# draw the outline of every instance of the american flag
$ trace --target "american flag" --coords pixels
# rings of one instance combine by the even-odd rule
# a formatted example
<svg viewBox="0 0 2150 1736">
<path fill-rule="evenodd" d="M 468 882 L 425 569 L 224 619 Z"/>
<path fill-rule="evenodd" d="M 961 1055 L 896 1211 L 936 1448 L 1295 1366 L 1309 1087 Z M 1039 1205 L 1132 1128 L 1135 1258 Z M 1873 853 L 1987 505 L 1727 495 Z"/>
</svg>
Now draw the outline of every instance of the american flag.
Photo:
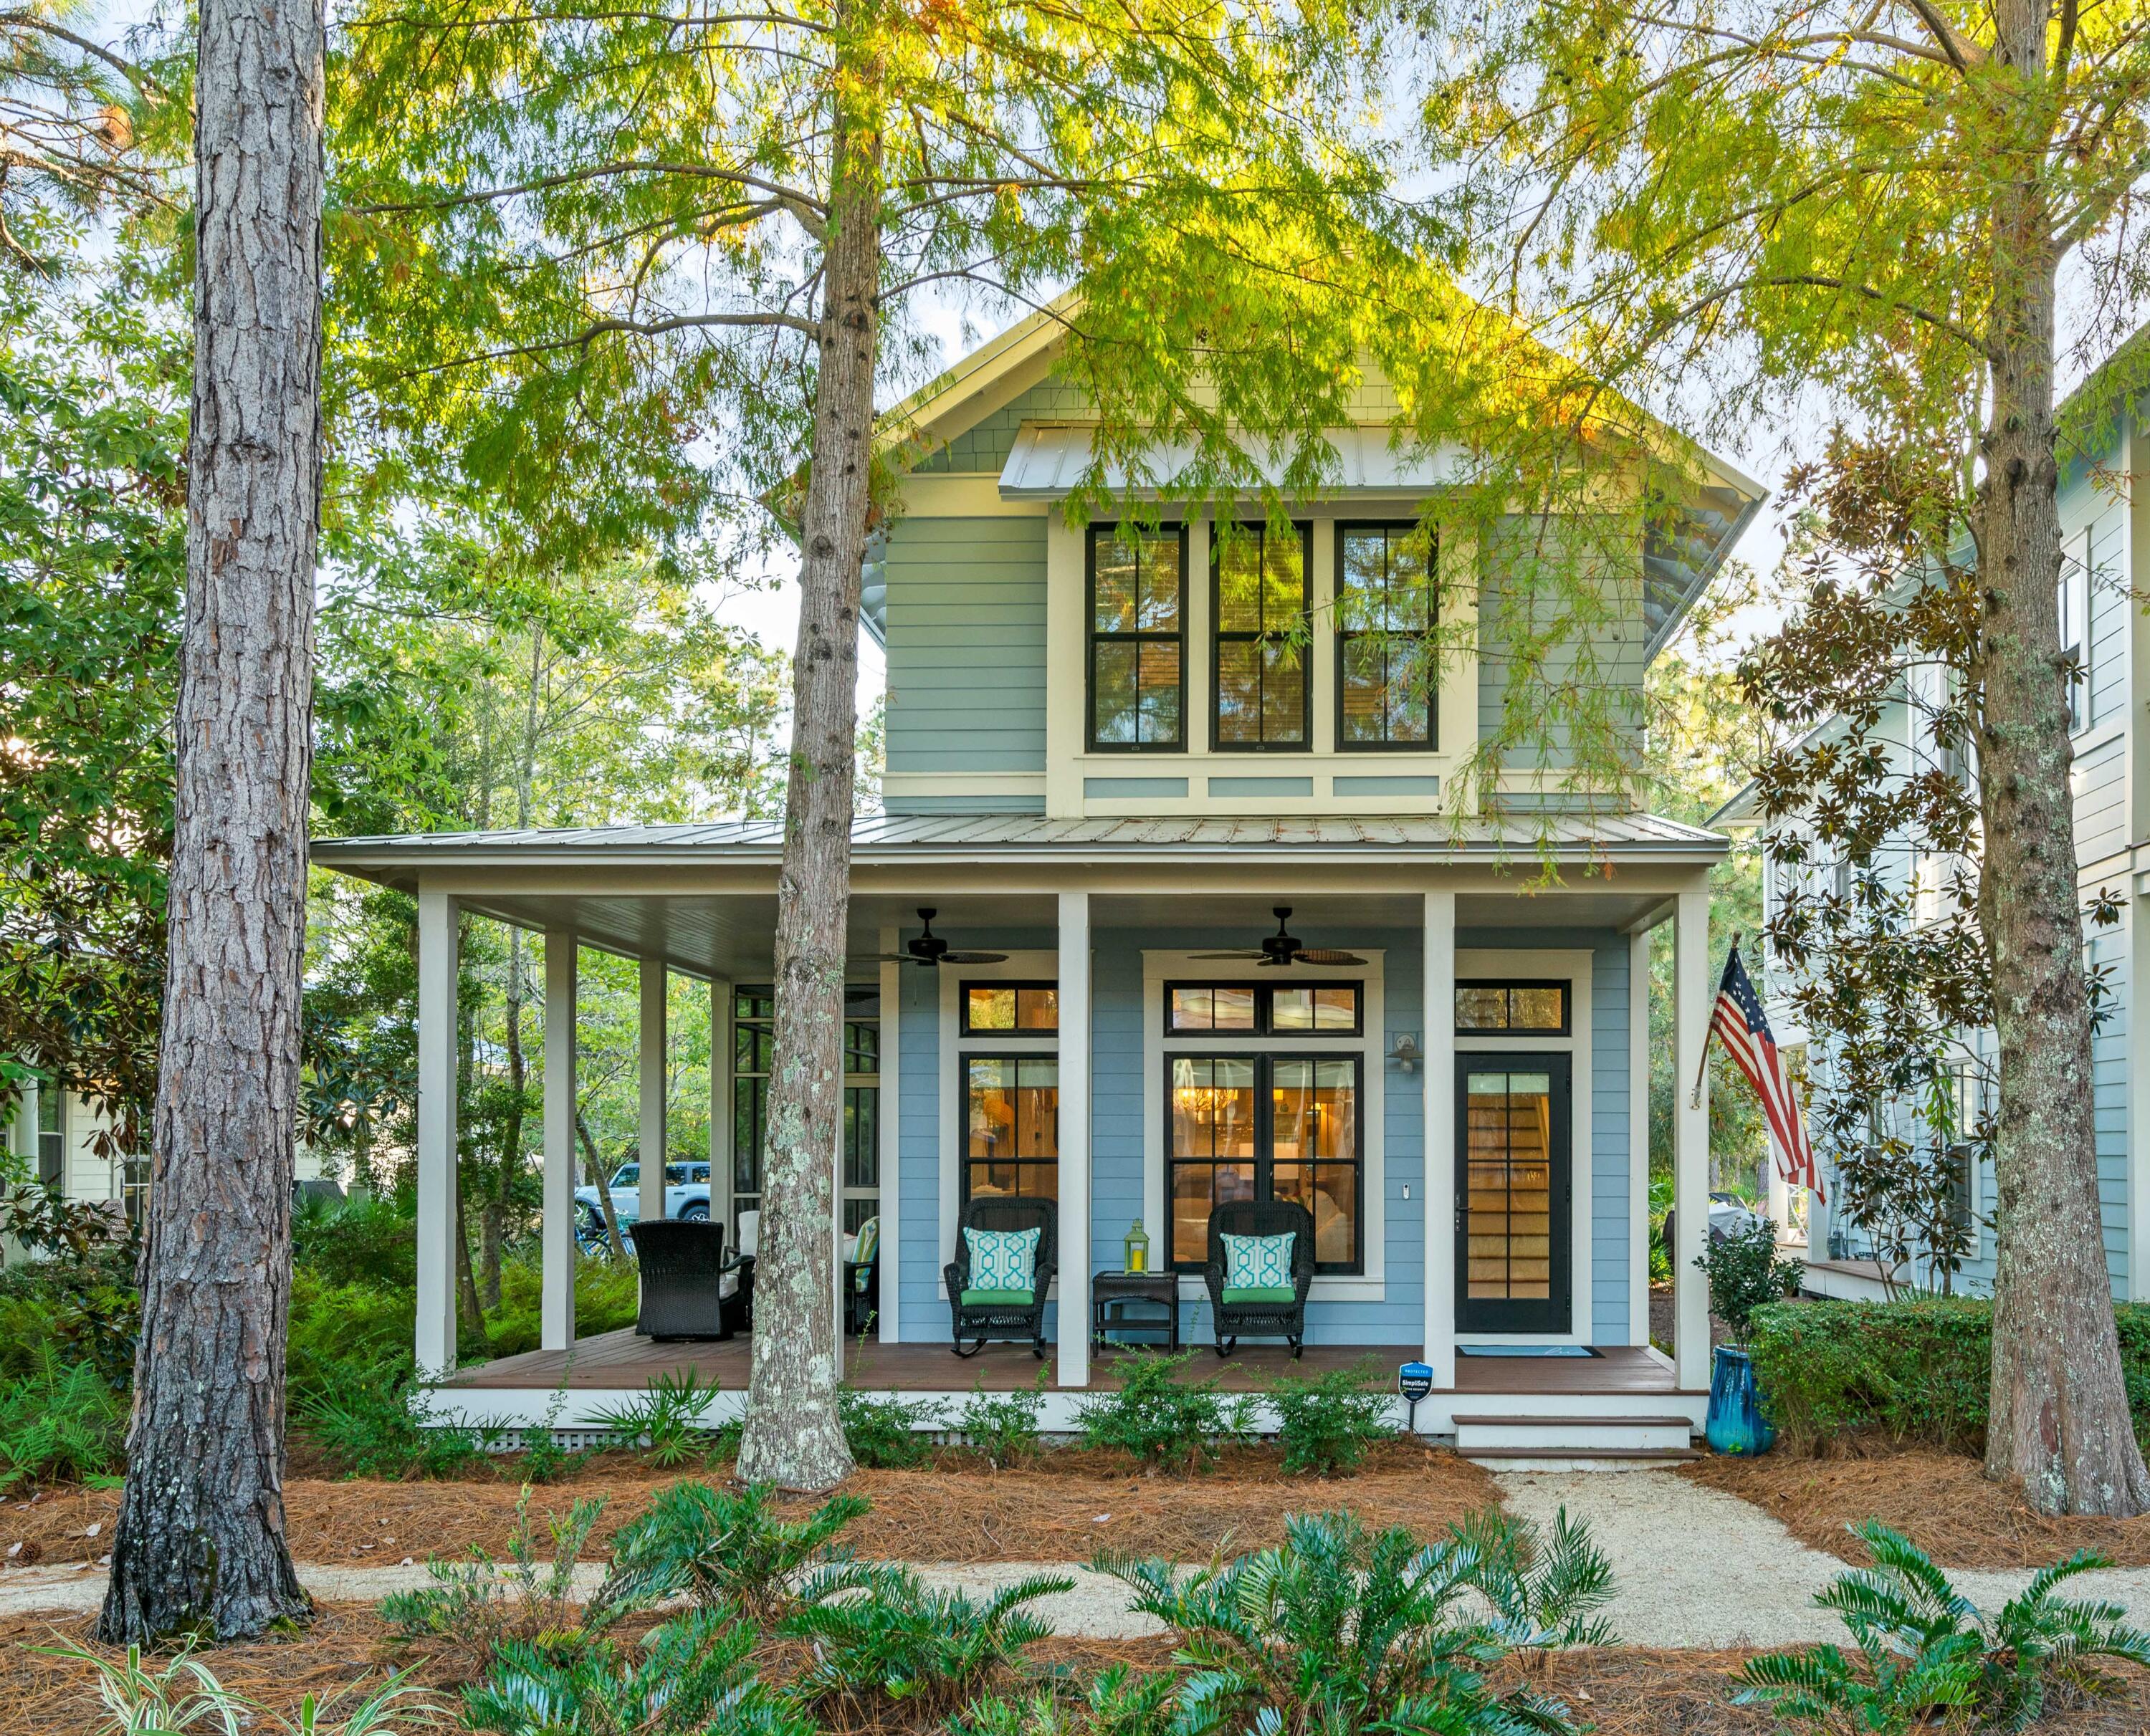
<svg viewBox="0 0 2150 1736">
<path fill-rule="evenodd" d="M 1711 1024 L 1733 1061 L 1756 1091 L 1779 1155 L 1779 1172 L 1789 1184 L 1809 1187 L 1818 1201 L 1824 1199 L 1813 1151 L 1808 1139 L 1790 1074 L 1779 1050 L 1759 995 L 1742 964 L 1736 939 L 1729 954 L 1713 1011 Z"/>
</svg>

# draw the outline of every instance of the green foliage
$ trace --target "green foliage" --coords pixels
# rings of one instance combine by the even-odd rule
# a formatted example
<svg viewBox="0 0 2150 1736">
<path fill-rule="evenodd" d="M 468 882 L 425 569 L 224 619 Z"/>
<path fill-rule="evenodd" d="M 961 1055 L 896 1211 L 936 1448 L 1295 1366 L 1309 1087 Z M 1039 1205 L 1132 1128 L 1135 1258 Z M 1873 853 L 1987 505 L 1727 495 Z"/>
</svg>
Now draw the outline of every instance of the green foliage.
<svg viewBox="0 0 2150 1736">
<path fill-rule="evenodd" d="M 772 1622 L 790 1607 L 800 1573 L 840 1564 L 850 1556 L 835 1541 L 845 1527 L 868 1511 L 868 1502 L 856 1497 L 836 1495 L 804 1519 L 787 1520 L 774 1511 L 772 1488 L 765 1483 L 734 1491 L 684 1481 L 660 1492 L 644 1514 L 622 1527 L 612 1541 L 613 1558 L 602 1596 L 608 1600 L 642 1603 L 685 1594 L 700 1607 L 735 1603 L 756 1622 Z"/>
<path fill-rule="evenodd" d="M 474 1545 L 461 1561 L 432 1556 L 426 1564 L 431 1586 L 389 1594 L 379 1605 L 380 1618 L 396 1638 L 451 1641 L 488 1659 L 498 1647 L 511 1640 L 537 1641 L 549 1634 L 600 1629 L 627 1608 L 620 1599 L 599 1597 L 583 1609 L 573 1599 L 573 1579 L 577 1562 L 602 1512 L 603 1500 L 577 1500 L 565 1518 L 548 1518 L 551 1561 L 543 1560 L 543 1545 L 528 1512 L 532 1489 L 526 1483 L 518 1498 L 507 1564 Z"/>
<path fill-rule="evenodd" d="M 433 1697 L 394 1675 L 346 1712 L 340 1710 L 348 1688 L 322 1699 L 306 1694 L 294 1718 L 272 1713 L 256 1701 L 225 1688 L 207 1664 L 184 1650 L 155 1669 L 144 1663 L 139 1646 L 130 1646 L 122 1660 L 70 1642 L 42 1649 L 90 1669 L 95 1676 L 103 1720 L 88 1728 L 97 1736 L 185 1736 L 196 1730 L 225 1736 L 241 1731 L 280 1733 L 280 1736 L 390 1736 L 437 1725 Z"/>
<path fill-rule="evenodd" d="M 1031 1389 L 987 1394 L 979 1377 L 956 1426 L 966 1445 L 982 1456 L 993 1469 L 1007 1468 L 1034 1457 L 1041 1448 L 1039 1420 L 1047 1381 L 1047 1371 L 1041 1368 Z"/>
<path fill-rule="evenodd" d="M 870 1469 L 907 1469 L 926 1463 L 935 1452 L 935 1432 L 946 1423 L 941 1406 L 931 1402 L 908 1402 L 889 1396 L 877 1396 L 845 1385 L 838 1392 L 840 1416 L 851 1456 L 860 1467 Z"/>
<path fill-rule="evenodd" d="M 475 1427 L 442 1417 L 424 1396 L 393 1379 L 378 1376 L 357 1381 L 336 1392 L 318 1392 L 295 1397 L 294 1413 L 310 1439 L 332 1467 L 349 1476 L 373 1478 L 456 1477 L 488 1463 L 505 1432 L 498 1427 Z"/>
<path fill-rule="evenodd" d="M 1254 1405 L 1245 1396 L 1228 1397 L 1219 1391 L 1220 1376 L 1187 1381 L 1177 1377 L 1194 1356 L 1192 1351 L 1173 1355 L 1144 1351 L 1125 1357 L 1117 1366 L 1122 1381 L 1118 1390 L 1100 1392 L 1082 1401 L 1077 1408 L 1077 1427 L 1084 1446 L 1125 1452 L 1153 1467 L 1191 1471 L 1209 1468 L 1223 1444 L 1247 1438 L 1253 1430 Z"/>
<path fill-rule="evenodd" d="M 879 1563 L 825 1567 L 809 1578 L 782 1631 L 813 1641 L 816 1656 L 794 1686 L 804 1700 L 836 1702 L 864 1713 L 889 1703 L 903 1704 L 920 1717 L 943 1716 L 1019 1662 L 1024 1648 L 1050 1636 L 1051 1628 L 1025 1608 L 1039 1598 L 1071 1590 L 1075 1582 L 1067 1575 L 1035 1574 L 1001 1588 L 981 1602 L 959 1593 L 929 1591 L 909 1567 Z"/>
<path fill-rule="evenodd" d="M 1795 1291 L 1804 1274 L 1800 1262 L 1778 1257 L 1775 1225 L 1763 1215 L 1719 1239 L 1705 1234 L 1703 1254 L 1693 1263 L 1707 1276 L 1713 1312 L 1724 1321 L 1735 1342 L 1744 1344 L 1755 1310 L 1784 1300 Z"/>
<path fill-rule="evenodd" d="M 1859 1648 L 1856 1659 L 1832 1644 L 1754 1658 L 1743 1668 L 1740 1703 L 1767 1704 L 1779 1717 L 1821 1730 L 1854 1728 L 1889 1736 L 1951 1718 L 2014 1732 L 2038 1723 L 2048 1708 L 2111 1692 L 2117 1685 L 2091 1661 L 2106 1658 L 2150 1668 L 2150 1635 L 2126 1624 L 2126 1608 L 2115 1603 L 2075 1601 L 2055 1594 L 2072 1577 L 2112 1564 L 2088 1550 L 2042 1569 L 1993 1619 L 1985 1616 L 1905 1537 L 1874 1520 L 1854 1528 L 1873 1557 L 1874 1567 L 1844 1573 L 1815 1600 L 1840 1615 Z"/>
<path fill-rule="evenodd" d="M 1749 1344 L 1765 1406 L 1785 1448 L 1804 1452 L 1831 1437 L 1868 1432 L 1952 1451 L 1982 1452 L 1989 1412 L 1992 1307 L 1985 1300 L 1918 1296 L 1888 1302 L 1812 1301 L 1758 1309 Z M 2115 1318 L 2128 1401 L 2138 1437 L 2150 1436 L 2150 1305 L 2118 1304 Z"/>
<path fill-rule="evenodd" d="M 292 1256 L 295 1267 L 310 1273 L 326 1288 L 364 1285 L 390 1291 L 413 1290 L 416 1283 L 416 1218 L 394 1195 L 372 1194 L 340 1200 L 308 1196 L 295 1205 L 292 1225 Z"/>
<path fill-rule="evenodd" d="M 310 1266 L 299 1266 L 293 1273 L 287 1341 L 287 1376 L 295 1405 L 335 1397 L 357 1385 L 399 1385 L 413 1373 L 415 1295 L 410 1289 L 385 1289 L 361 1281 L 328 1283 Z"/>
<path fill-rule="evenodd" d="M 1355 1472 L 1371 1447 L 1396 1438 L 1397 1428 L 1390 1419 L 1391 1399 L 1370 1360 L 1352 1367 L 1279 1380 L 1269 1397 L 1279 1417 L 1284 1470 L 1327 1476 Z"/>
<path fill-rule="evenodd" d="M 594 1335 L 634 1324 L 638 1306 L 638 1281 L 633 1263 L 580 1257 L 575 1264 L 576 1326 L 579 1334 Z M 542 1265 L 534 1258 L 522 1258 L 502 1264 L 501 1306 L 487 1320 L 488 1353 L 496 1359 L 537 1348 L 541 1341 Z"/>
<path fill-rule="evenodd" d="M 1564 1647 L 1608 1645 L 1618 1643 L 1608 1623 L 1596 1615 L 1614 1596 L 1611 1562 L 1594 1542 L 1584 1522 L 1570 1518 L 1564 1506 L 1557 1510 L 1551 1541 L 1547 1542 L 1535 1522 L 1491 1508 L 1473 1513 L 1451 1528 L 1453 1538 L 1475 1558 L 1469 1581 L 1492 1608 L 1494 1625 L 1510 1647 L 1537 1657 Z"/>
<path fill-rule="evenodd" d="M 685 1367 L 650 1378 L 642 1396 L 593 1414 L 593 1420 L 613 1434 L 621 1445 L 638 1449 L 653 1465 L 672 1469 L 709 1452 L 713 1432 L 704 1416 L 720 1384 L 713 1378 L 705 1385 L 693 1367 Z"/>
<path fill-rule="evenodd" d="M 63 1363 L 48 1343 L 28 1374 L 0 1381 L 0 1494 L 17 1494 L 43 1485 L 116 1475 L 123 1469 L 129 1410 L 128 1399 L 90 1365 Z"/>
<path fill-rule="evenodd" d="M 92 1243 L 82 1255 L 21 1261 L 0 1272 L 0 1378 L 33 1373 L 48 1347 L 65 1362 L 88 1364 L 111 1386 L 124 1388 L 131 1381 L 139 1330 L 139 1301 L 133 1277 L 138 1244 L 127 1236 Z"/>
<path fill-rule="evenodd" d="M 975 1702 L 948 1725 L 950 1736 L 1165 1736 L 1172 1729 L 1176 1681 L 1168 1671 L 1135 1671 L 1120 1663 L 1099 1672 L 1079 1688 L 1065 1678 L 1020 1698 L 983 1698 Z"/>
<path fill-rule="evenodd" d="M 1424 1547 L 1401 1527 L 1369 1534 L 1353 1514 L 1289 1515 L 1283 1545 L 1184 1575 L 1174 1562 L 1101 1554 L 1096 1564 L 1130 1588 L 1132 1608 L 1168 1623 L 1177 1633 L 1176 1660 L 1187 1669 L 1178 1687 L 1175 1729 L 1184 1736 L 1215 1736 L 1245 1731 L 1319 1730 L 1325 1736 L 1355 1736 L 1361 1732 L 1439 1731 L 1447 1736 L 1521 1736 L 1527 1731 L 1572 1735 L 1564 1708 L 1520 1688 L 1497 1696 L 1487 1687 L 1482 1672 L 1507 1656 L 1512 1643 L 1500 1623 L 1466 1618 L 1463 1602 L 1488 1565 L 1466 1541 Z"/>
<path fill-rule="evenodd" d="M 463 1721 L 468 1728 L 505 1736 L 815 1736 L 815 1726 L 784 1696 L 764 1688 L 752 1672 L 751 1656 L 760 1634 L 727 1611 L 696 1609 L 668 1622 L 633 1644 L 609 1634 L 566 1643 L 517 1638 L 502 1642 L 486 1676 L 463 1691 Z"/>
</svg>

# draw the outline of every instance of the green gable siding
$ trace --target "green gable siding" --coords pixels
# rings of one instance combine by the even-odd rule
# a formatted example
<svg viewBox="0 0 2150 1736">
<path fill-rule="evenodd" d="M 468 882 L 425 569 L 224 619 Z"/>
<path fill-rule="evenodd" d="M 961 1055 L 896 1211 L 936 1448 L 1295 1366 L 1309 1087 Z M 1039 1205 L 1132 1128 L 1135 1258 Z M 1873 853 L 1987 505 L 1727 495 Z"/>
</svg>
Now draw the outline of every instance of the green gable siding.
<svg viewBox="0 0 2150 1736">
<path fill-rule="evenodd" d="M 1045 769 L 1046 525 L 1042 517 L 905 517 L 891 528 L 886 558 L 887 637 L 886 771 L 894 774 L 947 772 L 1033 772 Z"/>
<path fill-rule="evenodd" d="M 922 475 L 1000 473 L 1012 450 L 1022 423 L 1026 420 L 1047 422 L 1080 419 L 1087 414 L 1087 400 L 1078 389 L 1049 377 L 966 430 L 913 467 L 914 473 Z"/>
</svg>

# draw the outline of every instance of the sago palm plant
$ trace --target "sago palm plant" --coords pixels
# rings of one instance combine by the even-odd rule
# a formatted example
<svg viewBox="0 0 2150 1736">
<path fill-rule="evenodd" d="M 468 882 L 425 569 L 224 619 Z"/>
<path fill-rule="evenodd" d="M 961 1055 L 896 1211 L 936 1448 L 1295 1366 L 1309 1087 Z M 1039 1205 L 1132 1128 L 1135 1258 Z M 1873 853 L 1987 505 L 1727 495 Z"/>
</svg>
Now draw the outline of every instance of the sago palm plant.
<svg viewBox="0 0 2150 1736">
<path fill-rule="evenodd" d="M 613 1539 L 613 1558 L 599 1601 L 637 1606 L 683 1593 L 699 1605 L 736 1601 L 755 1622 L 770 1623 L 790 1607 L 799 1579 L 808 1571 L 848 1558 L 835 1540 L 844 1527 L 868 1511 L 868 1503 L 857 1497 L 836 1496 L 804 1518 L 790 1521 L 777 1513 L 767 1484 L 734 1492 L 684 1481 L 661 1492 L 645 1514 L 622 1527 Z"/>
<path fill-rule="evenodd" d="M 1526 1667 L 1542 1668 L 1553 1651 L 1567 1647 L 1608 1645 L 1618 1643 L 1609 1623 L 1597 1614 L 1613 1597 L 1613 1579 L 1610 1562 L 1596 1545 L 1584 1522 L 1571 1518 L 1564 1507 L 1558 1509 L 1549 1541 L 1534 1522 L 1488 1509 L 1472 1513 L 1451 1528 L 1452 1537 L 1476 1558 L 1470 1582 L 1493 1609 L 1492 1624 L 1506 1643 L 1522 1655 Z"/>
</svg>

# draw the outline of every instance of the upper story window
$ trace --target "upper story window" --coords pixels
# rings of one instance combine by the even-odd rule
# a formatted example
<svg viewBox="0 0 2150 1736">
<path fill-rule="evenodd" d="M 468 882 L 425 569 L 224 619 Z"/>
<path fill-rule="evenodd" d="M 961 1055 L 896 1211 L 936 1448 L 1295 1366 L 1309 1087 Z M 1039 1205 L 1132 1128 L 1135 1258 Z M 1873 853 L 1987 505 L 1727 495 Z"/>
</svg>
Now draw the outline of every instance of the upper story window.
<svg viewBox="0 0 2150 1736">
<path fill-rule="evenodd" d="M 1298 524 L 1280 535 L 1264 524 L 1219 526 L 1212 548 L 1215 709 L 1212 722 L 1213 746 L 1219 750 L 1304 749 L 1310 746 L 1310 707 L 1308 659 L 1311 526 Z"/>
<path fill-rule="evenodd" d="M 1180 526 L 1148 531 L 1133 526 L 1098 526 L 1087 536 L 1089 610 L 1088 657 L 1088 745 L 1093 749 L 1114 751 L 1177 751 L 1184 747 L 1185 536 Z"/>
<path fill-rule="evenodd" d="M 1436 554 L 1428 533 L 1416 523 L 1345 524 L 1339 526 L 1335 626 L 1339 671 L 1338 746 L 1341 749 L 1430 749 L 1436 746 L 1430 633 L 1436 622 Z"/>
</svg>

